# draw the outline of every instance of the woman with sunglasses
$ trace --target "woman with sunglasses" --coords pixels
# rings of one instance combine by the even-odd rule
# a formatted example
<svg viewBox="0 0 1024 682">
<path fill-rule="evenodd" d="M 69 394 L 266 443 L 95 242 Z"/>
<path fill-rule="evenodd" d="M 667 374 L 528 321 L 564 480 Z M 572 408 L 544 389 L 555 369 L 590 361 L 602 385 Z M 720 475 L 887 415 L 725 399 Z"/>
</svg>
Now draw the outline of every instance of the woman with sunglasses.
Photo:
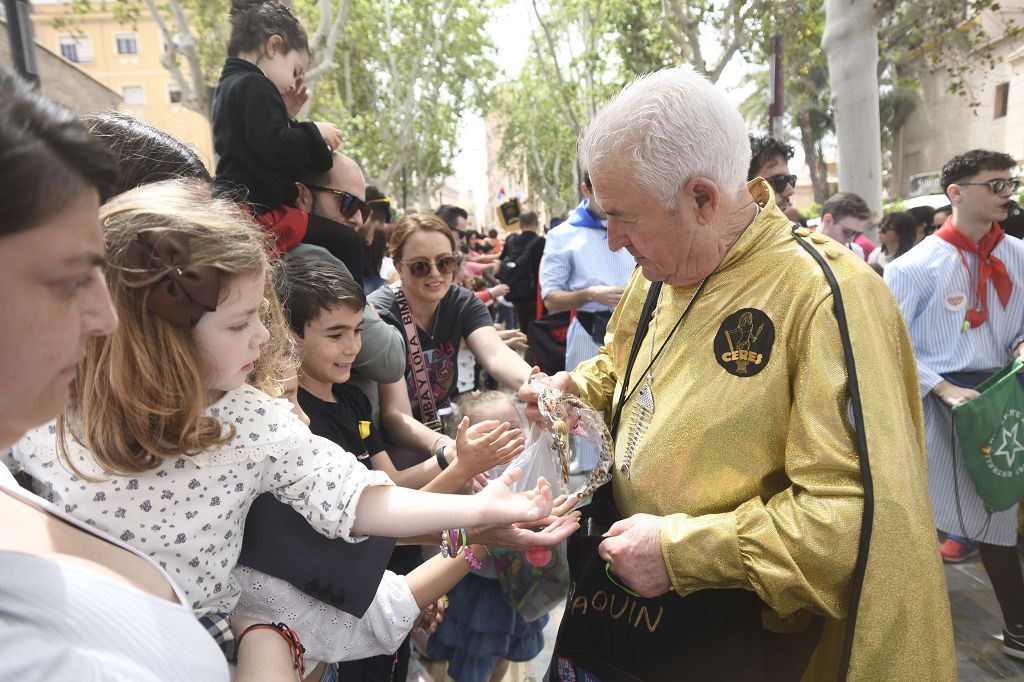
<svg viewBox="0 0 1024 682">
<path fill-rule="evenodd" d="M 530 366 L 516 353 L 503 343 L 484 304 L 469 290 L 452 284 L 460 262 L 457 244 L 450 229 L 436 215 L 410 214 L 395 224 L 390 237 L 389 250 L 399 277 L 398 281 L 375 291 L 369 298 L 384 320 L 400 329 L 406 337 L 408 350 L 406 376 L 397 382 L 380 386 L 381 424 L 391 442 L 418 453 L 420 460 L 435 454 L 438 474 L 452 459 L 454 441 L 440 433 L 438 413 L 443 415 L 457 389 L 458 377 L 457 353 L 463 339 L 486 371 L 505 387 L 517 389 L 530 375 Z"/>
<path fill-rule="evenodd" d="M 891 261 L 907 252 L 916 243 L 917 233 L 917 221 L 911 214 L 903 212 L 894 212 L 885 215 L 879 226 L 879 248 L 874 249 L 868 257 L 868 264 L 877 270 L 880 274 Z"/>
</svg>

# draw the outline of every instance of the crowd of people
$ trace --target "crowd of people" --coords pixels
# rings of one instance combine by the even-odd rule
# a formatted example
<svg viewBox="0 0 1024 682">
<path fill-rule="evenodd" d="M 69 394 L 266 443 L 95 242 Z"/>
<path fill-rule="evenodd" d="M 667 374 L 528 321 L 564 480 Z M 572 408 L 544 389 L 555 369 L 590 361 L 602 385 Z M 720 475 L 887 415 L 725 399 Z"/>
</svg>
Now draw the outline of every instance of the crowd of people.
<svg viewBox="0 0 1024 682">
<path fill-rule="evenodd" d="M 0 228 L 0 360 L 6 389 L 0 405 L 0 679 L 238 680 L 499 681 L 512 663 L 539 655 L 548 616 L 525 618 L 510 598 L 493 554 L 568 545 L 572 580 L 547 676 L 552 680 L 953 679 L 953 632 L 941 564 L 979 551 L 1004 616 L 1003 651 L 1024 659 L 1024 579 L 1018 559 L 1018 506 L 994 512 L 973 488 L 955 432 L 952 408 L 978 397 L 980 385 L 1024 348 L 1024 245 L 1001 229 L 1019 184 L 1012 156 L 978 149 L 953 157 L 941 171 L 948 207 L 873 215 L 863 197 L 841 191 L 823 203 L 813 232 L 793 204 L 792 147 L 751 134 L 721 91 L 686 66 L 638 77 L 596 114 L 579 142 L 582 201 L 542 230 L 539 213 L 524 211 L 515 234 L 473 231 L 466 210 L 451 205 L 400 215 L 384 191 L 368 185 L 336 125 L 294 120 L 309 97 L 302 83 L 310 52 L 305 30 L 288 7 L 271 0 L 234 0 L 228 54 L 211 106 L 217 165 L 212 174 L 190 147 L 139 119 L 115 111 L 78 118 L 0 69 L 0 198 L 9 217 Z M 612 479 L 588 501 L 555 497 L 550 482 L 507 465 L 524 452 L 528 421 L 559 430 L 537 412 L 544 385 L 578 397 L 604 415 L 614 443 L 610 468 L 593 434 L 573 428 L 571 474 L 606 468 Z"/>
</svg>

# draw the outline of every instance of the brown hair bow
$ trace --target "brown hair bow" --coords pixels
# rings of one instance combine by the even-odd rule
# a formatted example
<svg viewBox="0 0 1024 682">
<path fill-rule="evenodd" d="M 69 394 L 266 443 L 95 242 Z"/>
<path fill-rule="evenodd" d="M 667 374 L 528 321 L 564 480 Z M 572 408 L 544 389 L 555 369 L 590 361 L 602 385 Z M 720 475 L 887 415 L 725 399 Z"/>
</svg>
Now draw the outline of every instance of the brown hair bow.
<svg viewBox="0 0 1024 682">
<path fill-rule="evenodd" d="M 175 325 L 194 327 L 205 312 L 216 310 L 219 299 L 221 271 L 212 266 L 191 264 L 189 240 L 187 234 L 180 230 L 168 228 L 154 228 L 138 231 L 136 239 L 129 243 L 124 259 L 126 281 L 150 287 L 147 309 Z"/>
</svg>

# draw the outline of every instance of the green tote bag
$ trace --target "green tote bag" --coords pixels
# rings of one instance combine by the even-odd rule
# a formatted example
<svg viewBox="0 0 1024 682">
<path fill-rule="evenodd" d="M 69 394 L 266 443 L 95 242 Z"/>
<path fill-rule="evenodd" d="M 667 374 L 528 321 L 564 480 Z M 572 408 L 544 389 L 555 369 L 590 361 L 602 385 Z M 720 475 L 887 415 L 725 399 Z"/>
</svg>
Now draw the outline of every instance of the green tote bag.
<svg viewBox="0 0 1024 682">
<path fill-rule="evenodd" d="M 1016 375 L 1024 363 L 1016 358 L 978 386 L 979 396 L 952 408 L 956 433 L 967 470 L 979 495 L 990 511 L 1001 511 L 1009 508 L 1024 498 L 1024 391 Z"/>
</svg>

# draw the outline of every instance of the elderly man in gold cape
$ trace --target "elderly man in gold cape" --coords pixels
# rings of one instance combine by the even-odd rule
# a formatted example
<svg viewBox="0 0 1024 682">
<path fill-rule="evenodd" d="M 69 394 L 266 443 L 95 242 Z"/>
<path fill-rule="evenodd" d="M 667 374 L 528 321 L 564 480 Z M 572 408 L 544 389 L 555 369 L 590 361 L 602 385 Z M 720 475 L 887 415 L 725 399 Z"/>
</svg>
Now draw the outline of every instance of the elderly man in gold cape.
<svg viewBox="0 0 1024 682">
<path fill-rule="evenodd" d="M 923 419 L 912 347 L 900 312 L 881 278 L 840 243 L 792 226 L 777 208 L 768 184 L 762 179 L 744 182 L 750 152 L 743 120 L 721 92 L 686 66 L 654 73 L 634 81 L 597 114 L 580 142 L 580 166 L 589 170 L 597 200 L 608 215 L 609 249 L 627 248 L 639 264 L 610 323 L 604 347 L 595 358 L 548 380 L 611 416 L 625 387 L 627 395 L 616 440 L 612 487 L 621 520 L 611 527 L 598 552 L 622 582 L 643 597 L 737 588 L 754 592 L 763 602 L 762 627 L 773 632 L 790 632 L 819 615 L 825 622 L 803 680 L 953 680 L 956 674 L 950 613 L 926 484 Z M 621 384 L 648 290 L 654 281 L 665 282 L 639 349 L 627 388 Z M 520 394 L 529 404 L 537 394 L 527 385 Z"/>
</svg>

